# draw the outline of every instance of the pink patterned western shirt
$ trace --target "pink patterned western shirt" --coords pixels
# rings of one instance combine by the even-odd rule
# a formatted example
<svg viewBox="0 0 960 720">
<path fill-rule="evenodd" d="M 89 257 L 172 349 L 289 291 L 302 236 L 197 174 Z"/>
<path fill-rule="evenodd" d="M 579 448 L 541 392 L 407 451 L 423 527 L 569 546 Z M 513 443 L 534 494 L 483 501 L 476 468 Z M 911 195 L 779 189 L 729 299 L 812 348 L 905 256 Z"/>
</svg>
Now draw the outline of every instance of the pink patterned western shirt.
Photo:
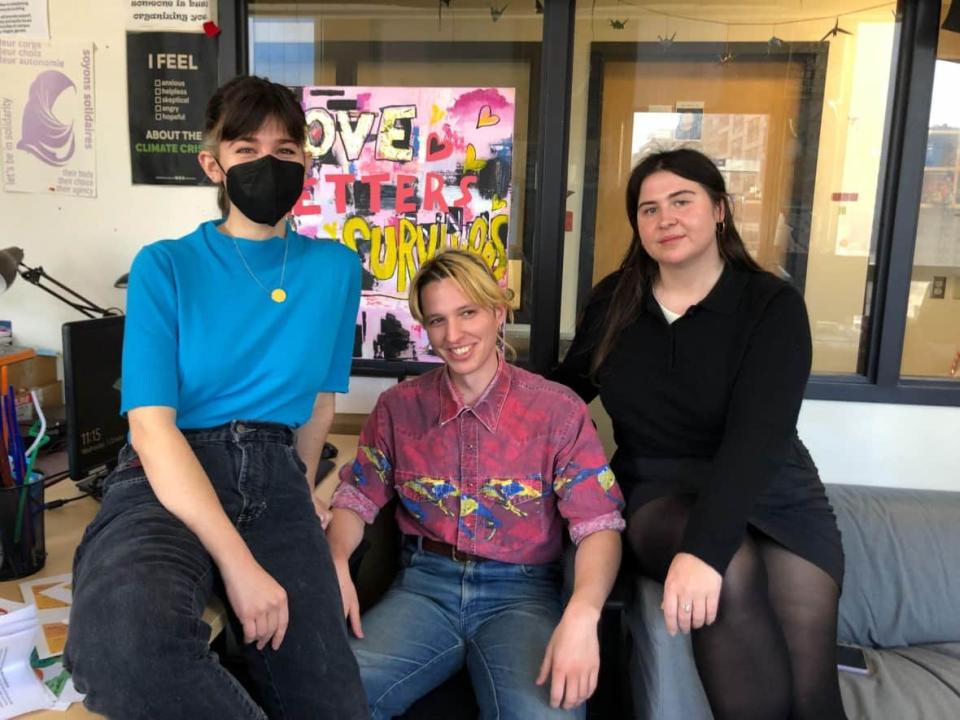
<svg viewBox="0 0 960 720">
<path fill-rule="evenodd" d="M 356 462 L 341 469 L 341 483 L 333 498 L 333 507 L 350 508 L 369 524 L 393 496 L 398 495 L 397 520 L 402 532 L 445 542 L 464 552 L 503 562 L 533 564 L 556 560 L 562 552 L 562 520 L 566 520 L 574 543 L 599 530 L 623 530 L 623 497 L 606 460 L 604 452 L 583 402 L 571 390 L 502 361 L 495 377 L 483 395 L 471 407 L 463 404 L 444 367 L 398 384 L 381 395 L 360 436 Z"/>
</svg>

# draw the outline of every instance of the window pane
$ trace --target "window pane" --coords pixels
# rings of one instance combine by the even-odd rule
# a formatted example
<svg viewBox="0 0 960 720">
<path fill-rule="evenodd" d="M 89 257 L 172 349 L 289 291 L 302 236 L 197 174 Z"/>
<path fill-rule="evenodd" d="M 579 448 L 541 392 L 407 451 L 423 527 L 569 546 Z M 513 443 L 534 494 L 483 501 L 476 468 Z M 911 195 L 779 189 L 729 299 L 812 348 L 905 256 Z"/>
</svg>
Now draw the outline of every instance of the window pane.
<svg viewBox="0 0 960 720">
<path fill-rule="evenodd" d="M 864 373 L 863 356 L 867 338 L 876 214 L 896 26 L 891 6 L 857 12 L 862 5 L 846 0 L 806 8 L 798 4 L 717 3 L 652 4 L 642 7 L 606 0 L 578 4 L 576 26 L 563 299 L 561 326 L 565 337 L 572 335 L 576 314 L 591 286 L 618 267 L 632 238 L 624 206 L 625 185 L 632 167 L 650 150 L 684 145 L 702 150 L 719 164 L 733 201 L 735 219 L 750 253 L 767 269 L 789 278 L 805 295 L 813 335 L 815 373 Z"/>
<path fill-rule="evenodd" d="M 491 3 L 486 0 L 459 0 L 447 4 L 430 0 L 396 0 L 381 2 L 254 2 L 250 4 L 250 71 L 297 87 L 450 88 L 461 90 L 453 95 L 469 103 L 471 91 L 480 99 L 492 89 L 507 102 L 501 113 L 486 101 L 476 103 L 475 121 L 469 129 L 462 117 L 459 126 L 446 106 L 433 109 L 426 99 L 431 91 L 411 92 L 405 103 L 426 102 L 412 122 L 413 143 L 419 155 L 392 168 L 380 189 L 384 212 L 378 214 L 356 206 L 354 193 L 364 192 L 363 175 L 371 171 L 363 156 L 353 163 L 333 156 L 317 159 L 314 173 L 322 181 L 330 172 L 355 174 L 358 181 L 346 190 L 347 209 L 317 222 L 318 236 L 341 239 L 347 218 L 364 216 L 371 232 L 383 231 L 382 256 L 405 257 L 400 219 L 413 220 L 427 250 L 431 247 L 430 226 L 444 226 L 447 243 L 470 245 L 486 254 L 503 248 L 508 283 L 516 295 L 515 322 L 508 326 L 507 339 L 524 360 L 529 346 L 533 221 L 542 21 L 534 3 Z M 392 303 L 390 328 L 384 327 L 381 307 L 360 318 L 359 350 L 365 358 L 372 352 L 392 354 L 395 359 L 410 360 L 419 331 L 405 313 L 406 302 L 388 298 L 402 295 L 399 277 L 382 280 L 370 267 L 370 253 L 361 234 L 358 248 L 369 273 L 366 298 L 379 297 L 369 303 Z M 427 208 L 427 171 L 443 172 L 442 194 L 448 202 L 457 199 L 460 180 L 475 174 L 471 204 L 462 211 L 452 207 L 448 213 L 437 200 Z M 456 153 L 449 167 L 432 166 L 426 156 L 431 132 L 441 141 L 448 130 Z M 399 174 L 415 176 L 415 212 L 393 211 L 386 206 L 395 201 Z M 419 244 L 414 242 L 407 271 L 414 272 L 421 262 Z M 485 239 L 477 240 L 478 222 L 487 228 Z M 416 360 L 424 360 L 425 343 L 421 343 Z M 326 199 L 318 189 L 317 208 Z M 386 228 L 393 223 L 398 229 L 388 234 Z M 404 263 L 396 262 L 397 273 L 403 271 Z M 349 102 L 359 102 L 348 92 Z"/>
<path fill-rule="evenodd" d="M 901 375 L 960 380 L 960 241 L 960 100 L 956 91 L 960 86 L 960 33 L 941 30 L 935 73 L 917 233 L 901 370 Z"/>
<path fill-rule="evenodd" d="M 267 77 L 274 81 L 291 86 L 313 85 L 315 73 L 314 42 L 314 23 L 311 18 L 253 17 L 250 22 L 249 33 L 249 65 L 252 74 Z M 324 82 L 332 82 L 333 78 L 327 73 Z"/>
</svg>

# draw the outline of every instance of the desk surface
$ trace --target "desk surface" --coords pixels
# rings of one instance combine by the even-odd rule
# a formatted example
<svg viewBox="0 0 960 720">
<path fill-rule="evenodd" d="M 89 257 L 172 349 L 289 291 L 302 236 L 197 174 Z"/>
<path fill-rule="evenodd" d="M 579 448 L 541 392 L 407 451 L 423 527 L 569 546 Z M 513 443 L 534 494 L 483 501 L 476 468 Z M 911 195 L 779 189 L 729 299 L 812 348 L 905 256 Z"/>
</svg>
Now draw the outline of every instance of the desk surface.
<svg viewBox="0 0 960 720">
<path fill-rule="evenodd" d="M 45 521 L 45 541 L 47 556 L 44 568 L 36 574 L 17 580 L 0 582 L 0 597 L 23 602 L 18 582 L 63 574 L 71 572 L 74 551 L 86 527 L 96 514 L 100 503 L 88 497 L 80 500 L 46 512 Z M 31 720 L 95 720 L 102 717 L 84 709 L 79 703 L 74 703 L 67 712 L 40 711 L 19 716 Z M 357 436 L 331 435 L 327 439 L 338 448 L 337 468 L 352 461 L 356 454 Z M 71 497 L 78 494 L 74 483 L 67 479 L 46 490 L 46 501 Z M 223 629 L 224 614 L 222 610 L 208 608 L 204 619 L 211 624 L 213 637 Z M 317 492 L 328 503 L 338 482 L 336 472 L 331 472 L 320 485 Z M 52 474 L 64 468 L 65 457 L 55 455 L 43 462 L 38 462 L 38 467 Z"/>
</svg>

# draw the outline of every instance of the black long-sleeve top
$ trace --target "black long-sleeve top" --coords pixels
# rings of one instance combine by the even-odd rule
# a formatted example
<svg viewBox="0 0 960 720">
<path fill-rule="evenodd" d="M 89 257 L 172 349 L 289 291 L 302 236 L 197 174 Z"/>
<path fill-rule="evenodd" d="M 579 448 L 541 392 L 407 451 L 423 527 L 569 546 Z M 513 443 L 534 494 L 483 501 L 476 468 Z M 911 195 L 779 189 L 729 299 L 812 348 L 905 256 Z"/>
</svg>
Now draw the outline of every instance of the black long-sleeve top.
<svg viewBox="0 0 960 720">
<path fill-rule="evenodd" d="M 679 550 L 696 555 L 722 573 L 742 541 L 748 518 L 759 496 L 783 464 L 796 433 L 796 423 L 811 363 L 811 340 L 806 309 L 801 295 L 788 283 L 768 273 L 740 269 L 727 265 L 709 295 L 670 325 L 649 291 L 638 317 L 624 331 L 595 379 L 588 376 L 592 353 L 602 334 L 602 325 L 619 273 L 609 276 L 596 287 L 580 321 L 574 342 L 553 378 L 573 388 L 587 403 L 599 394 L 613 424 L 618 456 L 625 454 L 638 458 L 696 459 L 709 461 Z M 617 476 L 627 494 L 644 478 L 624 476 L 622 469 Z M 630 465 L 615 462 L 614 468 Z"/>
</svg>

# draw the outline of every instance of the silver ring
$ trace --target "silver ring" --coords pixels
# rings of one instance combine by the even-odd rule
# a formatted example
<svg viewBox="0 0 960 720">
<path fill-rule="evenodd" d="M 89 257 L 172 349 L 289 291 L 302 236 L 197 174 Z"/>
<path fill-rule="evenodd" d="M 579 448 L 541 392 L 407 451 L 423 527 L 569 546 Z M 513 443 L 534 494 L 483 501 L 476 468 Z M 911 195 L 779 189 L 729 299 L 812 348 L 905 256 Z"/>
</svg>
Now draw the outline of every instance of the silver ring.
<svg viewBox="0 0 960 720">
<path fill-rule="evenodd" d="M 681 606 L 682 611 L 685 613 L 690 613 L 692 609 L 692 605 L 690 604 L 685 604 Z"/>
</svg>

